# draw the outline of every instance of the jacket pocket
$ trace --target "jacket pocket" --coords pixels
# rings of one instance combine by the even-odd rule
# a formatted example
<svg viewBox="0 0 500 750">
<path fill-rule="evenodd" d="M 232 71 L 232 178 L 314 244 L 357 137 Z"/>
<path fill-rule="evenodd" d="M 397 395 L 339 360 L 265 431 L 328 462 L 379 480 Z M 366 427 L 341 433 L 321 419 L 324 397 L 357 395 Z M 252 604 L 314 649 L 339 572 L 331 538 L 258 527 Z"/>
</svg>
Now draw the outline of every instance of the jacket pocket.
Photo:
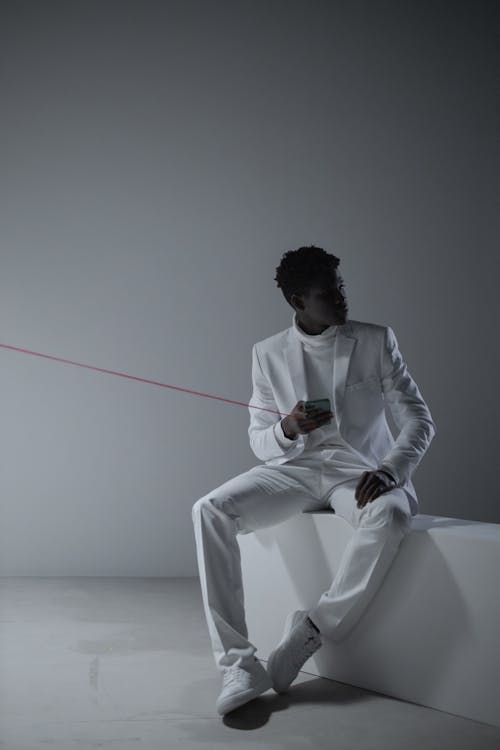
<svg viewBox="0 0 500 750">
<path fill-rule="evenodd" d="M 369 387 L 373 387 L 378 386 L 381 390 L 381 385 L 380 378 L 375 375 L 367 378 L 363 380 L 352 383 L 346 383 L 345 390 L 348 391 L 356 390 L 362 388 Z"/>
</svg>

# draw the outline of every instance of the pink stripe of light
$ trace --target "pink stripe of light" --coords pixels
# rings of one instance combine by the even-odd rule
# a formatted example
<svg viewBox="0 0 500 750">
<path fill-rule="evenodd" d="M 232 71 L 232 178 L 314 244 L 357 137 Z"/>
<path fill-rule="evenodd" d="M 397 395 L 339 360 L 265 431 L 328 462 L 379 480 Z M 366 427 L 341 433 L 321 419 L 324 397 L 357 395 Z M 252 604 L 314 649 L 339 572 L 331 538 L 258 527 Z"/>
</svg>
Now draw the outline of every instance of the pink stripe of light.
<svg viewBox="0 0 500 750">
<path fill-rule="evenodd" d="M 264 407 L 253 406 L 249 404 L 219 397 L 209 394 L 190 390 L 159 382 L 106 369 L 88 365 L 54 356 L 32 351 L 18 347 L 0 343 L 0 347 L 29 354 L 67 363 L 86 368 L 108 373 L 114 375 L 136 380 L 143 382 L 177 390 L 193 394 L 244 406 L 250 408 L 265 410 L 282 416 L 286 416 L 275 410 L 267 409 Z"/>
</svg>

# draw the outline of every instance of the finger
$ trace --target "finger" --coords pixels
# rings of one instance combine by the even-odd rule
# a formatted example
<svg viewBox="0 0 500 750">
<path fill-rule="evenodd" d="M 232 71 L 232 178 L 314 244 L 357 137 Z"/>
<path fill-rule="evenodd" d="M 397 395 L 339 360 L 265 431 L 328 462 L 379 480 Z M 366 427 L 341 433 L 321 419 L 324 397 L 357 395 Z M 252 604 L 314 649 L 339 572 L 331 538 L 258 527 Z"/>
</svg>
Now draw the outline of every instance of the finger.
<svg viewBox="0 0 500 750">
<path fill-rule="evenodd" d="M 369 476 L 370 472 L 366 471 L 364 472 L 363 472 L 356 488 L 355 495 L 356 500 L 360 499 L 360 493 L 362 492 L 366 485 L 369 479 Z"/>
<path fill-rule="evenodd" d="M 376 477 L 368 486 L 365 491 L 363 499 L 366 502 L 370 501 L 374 496 L 375 494 L 379 492 L 380 488 L 380 481 Z"/>
<path fill-rule="evenodd" d="M 312 423 L 313 419 L 313 416 L 310 411 L 308 411 L 303 414 L 299 416 L 299 421 L 305 426 L 307 426 Z"/>
<path fill-rule="evenodd" d="M 308 410 L 306 414 L 306 418 L 303 422 L 304 427 L 309 430 L 314 428 L 319 425 L 320 421 L 320 416 L 321 410 L 317 408 L 313 408 L 315 409 Z"/>
<path fill-rule="evenodd" d="M 320 414 L 322 410 L 318 407 L 311 407 L 313 408 L 306 409 L 306 416 L 311 418 L 315 417 L 319 414 Z"/>
<path fill-rule="evenodd" d="M 304 428 L 306 431 L 310 431 L 314 429 L 315 429 L 316 425 L 315 420 L 311 419 L 303 421 Z"/>
<path fill-rule="evenodd" d="M 361 501 L 367 501 L 371 495 L 372 491 L 380 486 L 380 479 L 372 474 L 366 479 L 366 480 L 364 485 L 358 494 Z"/>
<path fill-rule="evenodd" d="M 320 411 L 319 407 L 315 407 L 317 406 L 313 407 L 304 408 L 305 414 L 308 417 L 313 415 Z"/>
<path fill-rule="evenodd" d="M 317 409 L 314 409 L 307 413 L 307 422 L 308 424 L 313 426 L 317 424 L 318 418 L 318 414 L 319 414 Z"/>
<path fill-rule="evenodd" d="M 378 497 L 382 493 L 383 489 L 380 482 L 375 486 L 370 486 L 367 491 L 364 500 L 363 499 L 364 504 L 372 501 Z"/>
<path fill-rule="evenodd" d="M 367 504 L 372 502 L 378 497 L 380 493 L 379 492 L 375 492 L 366 500 L 358 501 L 357 505 L 359 509 L 360 508 L 364 508 Z"/>
</svg>

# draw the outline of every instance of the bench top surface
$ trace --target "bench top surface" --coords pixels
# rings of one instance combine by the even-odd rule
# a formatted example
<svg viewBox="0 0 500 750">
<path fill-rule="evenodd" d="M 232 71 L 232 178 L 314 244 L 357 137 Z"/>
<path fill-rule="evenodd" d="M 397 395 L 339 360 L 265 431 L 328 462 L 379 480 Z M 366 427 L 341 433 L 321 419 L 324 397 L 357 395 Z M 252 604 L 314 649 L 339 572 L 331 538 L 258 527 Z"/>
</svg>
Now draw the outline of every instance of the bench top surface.
<svg viewBox="0 0 500 750">
<path fill-rule="evenodd" d="M 418 514 L 412 517 L 412 530 L 419 531 L 430 531 L 439 529 L 439 532 L 461 533 L 478 535 L 482 538 L 495 538 L 500 540 L 500 524 L 464 519 L 449 517 L 437 516 L 430 514 Z M 308 514 L 325 514 L 331 516 L 336 516 L 335 511 L 331 508 L 325 508 L 314 510 L 305 510 L 301 513 Z"/>
</svg>

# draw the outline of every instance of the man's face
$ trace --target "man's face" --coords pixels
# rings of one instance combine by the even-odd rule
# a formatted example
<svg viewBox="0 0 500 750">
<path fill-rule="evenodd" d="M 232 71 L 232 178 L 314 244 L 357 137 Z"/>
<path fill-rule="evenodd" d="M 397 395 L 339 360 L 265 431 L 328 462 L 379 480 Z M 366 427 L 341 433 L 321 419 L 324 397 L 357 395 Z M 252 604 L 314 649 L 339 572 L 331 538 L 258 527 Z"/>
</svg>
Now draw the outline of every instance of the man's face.
<svg viewBox="0 0 500 750">
<path fill-rule="evenodd" d="M 292 301 L 301 300 L 302 304 L 301 308 L 297 310 L 299 318 L 310 325 L 320 325 L 325 326 L 341 324 L 345 323 L 347 319 L 348 307 L 342 276 L 338 273 L 333 278 L 315 286 L 310 290 L 308 294 L 302 297 L 293 296 Z"/>
</svg>

